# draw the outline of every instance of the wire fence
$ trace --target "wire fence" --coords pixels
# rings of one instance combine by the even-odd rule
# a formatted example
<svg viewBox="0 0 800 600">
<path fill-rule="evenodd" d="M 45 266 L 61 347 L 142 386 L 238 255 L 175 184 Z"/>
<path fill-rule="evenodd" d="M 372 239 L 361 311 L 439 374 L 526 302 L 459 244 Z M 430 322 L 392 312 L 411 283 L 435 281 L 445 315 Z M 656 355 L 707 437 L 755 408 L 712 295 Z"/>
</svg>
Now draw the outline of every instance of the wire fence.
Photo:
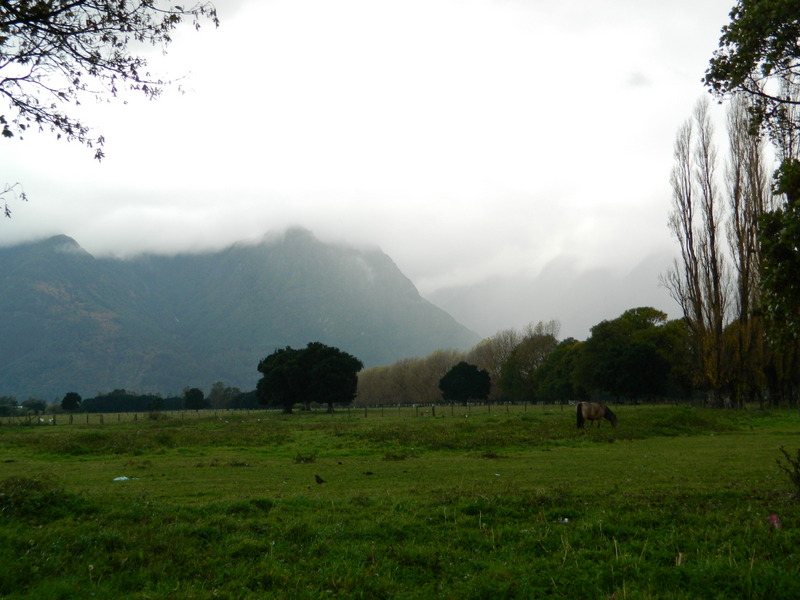
<svg viewBox="0 0 800 600">
<path fill-rule="evenodd" d="M 225 419 L 259 417 L 279 418 L 285 416 L 282 409 L 266 408 L 226 409 L 175 410 L 128 412 L 65 412 L 38 414 L 13 414 L 0 417 L 0 426 L 99 426 L 123 423 L 164 420 L 189 422 L 199 419 Z M 538 410 L 568 410 L 570 405 L 564 403 L 560 404 L 527 402 L 487 403 L 471 402 L 464 404 L 394 404 L 367 406 L 354 406 L 335 408 L 331 413 L 324 407 L 315 407 L 310 410 L 294 410 L 293 415 L 329 416 L 333 418 L 408 418 L 469 417 L 473 415 L 514 413 Z"/>
</svg>

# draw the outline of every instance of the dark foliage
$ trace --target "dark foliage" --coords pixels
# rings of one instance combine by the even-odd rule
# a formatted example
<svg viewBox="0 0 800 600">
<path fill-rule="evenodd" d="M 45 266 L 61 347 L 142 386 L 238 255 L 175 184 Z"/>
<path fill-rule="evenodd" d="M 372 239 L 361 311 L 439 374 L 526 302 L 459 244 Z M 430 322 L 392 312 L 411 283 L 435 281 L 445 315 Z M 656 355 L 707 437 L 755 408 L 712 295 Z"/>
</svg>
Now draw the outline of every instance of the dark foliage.
<svg viewBox="0 0 800 600">
<path fill-rule="evenodd" d="M 796 2 L 784 0 L 738 0 L 730 13 L 731 22 L 723 27 L 718 49 L 714 53 L 705 76 L 705 83 L 716 94 L 723 95 L 742 91 L 753 98 L 756 107 L 754 115 L 759 123 L 769 123 L 780 128 L 788 115 L 783 106 L 792 102 L 784 93 L 787 85 L 796 85 L 800 76 L 800 15 Z M 773 90 L 765 86 L 771 79 L 782 85 Z"/>
<path fill-rule="evenodd" d="M 75 392 L 68 392 L 64 397 L 61 402 L 61 406 L 63 410 L 70 411 L 75 410 L 81 406 L 82 400 L 81 396 Z"/>
<path fill-rule="evenodd" d="M 355 398 L 357 386 L 357 374 L 363 367 L 362 361 L 341 350 L 316 342 L 311 342 L 303 349 L 293 349 L 289 347 L 277 350 L 259 362 L 258 369 L 262 376 L 258 383 L 256 393 L 260 401 L 265 404 L 283 407 L 284 412 L 291 413 L 295 404 L 302 404 L 307 410 L 311 403 L 327 404 L 330 411 L 334 404 L 347 405 Z"/>
<path fill-rule="evenodd" d="M 764 293 L 764 308 L 771 338 L 785 348 L 800 341 L 800 161 L 794 159 L 785 161 L 779 172 L 776 191 L 786 196 L 787 200 L 784 206 L 764 215 L 762 219 L 762 229 L 760 240 L 763 258 L 762 263 L 762 289 Z"/>
<path fill-rule="evenodd" d="M 188 410 L 201 410 L 208 407 L 208 403 L 202 390 L 198 388 L 190 388 L 185 390 L 183 399 L 184 401 L 184 407 Z"/>
<path fill-rule="evenodd" d="M 450 369 L 439 381 L 439 388 L 445 401 L 454 402 L 466 402 L 470 400 L 483 400 L 487 399 L 491 390 L 491 377 L 485 369 L 480 369 L 474 365 L 461 361 Z"/>
<path fill-rule="evenodd" d="M 138 394 L 122 389 L 118 389 L 108 393 L 84 400 L 81 405 L 81 412 L 100 412 L 105 413 L 128 412 L 144 412 L 156 410 L 180 410 L 183 406 L 183 398 L 164 398 L 150 394 Z"/>
</svg>

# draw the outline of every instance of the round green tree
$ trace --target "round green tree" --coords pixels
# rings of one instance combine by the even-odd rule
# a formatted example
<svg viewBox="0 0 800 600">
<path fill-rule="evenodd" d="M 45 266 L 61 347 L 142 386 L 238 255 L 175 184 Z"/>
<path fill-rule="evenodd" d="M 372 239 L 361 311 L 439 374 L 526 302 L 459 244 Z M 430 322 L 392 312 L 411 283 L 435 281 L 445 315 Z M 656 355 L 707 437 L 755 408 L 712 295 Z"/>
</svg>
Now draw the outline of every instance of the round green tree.
<svg viewBox="0 0 800 600">
<path fill-rule="evenodd" d="M 363 367 L 362 361 L 338 348 L 327 346 L 319 342 L 312 342 L 304 349 L 293 349 L 289 347 L 278 349 L 259 363 L 258 369 L 262 376 L 258 383 L 256 391 L 260 402 L 270 405 L 281 406 L 285 413 L 291 413 L 295 404 L 302 404 L 306 410 L 314 402 L 328 405 L 328 410 L 332 412 L 334 404 L 347 405 L 355 398 L 357 387 L 357 374 Z"/>
<path fill-rule="evenodd" d="M 80 407 L 82 400 L 81 396 L 75 392 L 68 392 L 64 397 L 61 402 L 61 406 L 63 410 L 70 411 L 75 410 Z"/>
<path fill-rule="evenodd" d="M 491 390 L 491 378 L 488 371 L 479 369 L 475 366 L 462 361 L 453 367 L 440 379 L 439 384 L 443 399 L 450 402 L 460 402 L 464 403 L 470 400 L 483 400 L 487 399 Z"/>
<path fill-rule="evenodd" d="M 184 407 L 188 410 L 200 410 L 208 407 L 208 403 L 205 398 L 204 393 L 198 388 L 189 388 L 184 391 Z"/>
</svg>

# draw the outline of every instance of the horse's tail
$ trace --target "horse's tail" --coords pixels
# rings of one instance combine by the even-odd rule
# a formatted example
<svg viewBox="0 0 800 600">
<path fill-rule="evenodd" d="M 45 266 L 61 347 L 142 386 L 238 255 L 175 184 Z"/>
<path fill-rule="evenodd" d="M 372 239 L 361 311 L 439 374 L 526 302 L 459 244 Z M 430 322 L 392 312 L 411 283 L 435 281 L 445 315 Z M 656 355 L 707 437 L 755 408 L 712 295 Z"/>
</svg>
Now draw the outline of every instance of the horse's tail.
<svg viewBox="0 0 800 600">
<path fill-rule="evenodd" d="M 616 415 L 607 407 L 605 407 L 605 415 L 604 413 L 605 418 L 611 422 L 612 426 L 612 427 L 616 427 L 618 421 Z"/>
<path fill-rule="evenodd" d="M 577 405 L 577 428 L 583 428 L 584 426 L 583 408 L 583 404 L 584 403 L 580 402 Z"/>
</svg>

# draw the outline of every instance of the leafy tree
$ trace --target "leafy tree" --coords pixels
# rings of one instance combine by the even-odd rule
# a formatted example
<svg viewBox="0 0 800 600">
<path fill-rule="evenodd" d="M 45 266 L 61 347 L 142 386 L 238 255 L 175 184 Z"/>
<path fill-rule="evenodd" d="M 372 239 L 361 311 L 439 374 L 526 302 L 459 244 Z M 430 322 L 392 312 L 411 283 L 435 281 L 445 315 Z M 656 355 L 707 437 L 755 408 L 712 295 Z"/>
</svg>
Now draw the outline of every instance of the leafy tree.
<svg viewBox="0 0 800 600">
<path fill-rule="evenodd" d="M 256 391 L 255 390 L 248 392 L 239 392 L 231 399 L 230 404 L 227 408 L 236 409 L 254 409 L 259 408 L 260 404 Z"/>
<path fill-rule="evenodd" d="M 567 338 L 558 344 L 533 375 L 537 397 L 560 401 L 581 400 L 589 396 L 578 383 L 575 376 L 575 366 L 581 351 L 583 343 L 573 338 Z"/>
<path fill-rule="evenodd" d="M 775 124 L 786 121 L 788 114 L 784 109 L 793 102 L 784 92 L 787 86 L 796 85 L 800 76 L 800 17 L 796 2 L 789 0 L 739 0 L 730 12 L 730 23 L 723 27 L 718 49 L 714 53 L 705 75 L 705 83 L 715 94 L 722 95 L 743 92 L 753 97 L 756 103 L 754 114 L 760 122 L 770 121 Z"/>
<path fill-rule="evenodd" d="M 489 373 L 485 370 L 479 370 L 477 366 L 462 361 L 453 367 L 440 379 L 439 386 L 444 400 L 454 402 L 466 402 L 471 399 L 478 400 L 483 400 L 487 399 L 491 390 L 491 379 Z"/>
<path fill-rule="evenodd" d="M 207 399 L 211 407 L 216 408 L 231 408 L 234 398 L 242 394 L 241 389 L 234 387 L 226 387 L 223 382 L 218 381 L 213 384 L 209 393 Z"/>
<path fill-rule="evenodd" d="M 540 322 L 535 326 L 531 325 L 527 327 L 519 344 L 515 347 L 502 367 L 499 385 L 504 396 L 519 400 L 532 399 L 536 394 L 534 374 L 545 361 L 547 357 L 558 345 L 557 335 L 561 325 L 556 321 L 551 321 L 547 323 Z"/>
<path fill-rule="evenodd" d="M 263 375 L 258 382 L 256 392 L 261 403 L 273 406 L 282 406 L 284 413 L 291 413 L 296 403 L 305 401 L 304 373 L 300 360 L 301 351 L 287 347 L 282 349 L 278 349 L 258 363 L 258 371 Z"/>
<path fill-rule="evenodd" d="M 335 404 L 350 404 L 355 397 L 358 381 L 357 373 L 364 367 L 360 360 L 341 350 L 313 341 L 304 349 L 293 349 L 289 347 L 278 349 L 259 362 L 258 369 L 262 376 L 258 383 L 256 391 L 259 401 L 265 404 L 283 407 L 284 413 L 291 413 L 295 404 L 301 403 L 307 410 L 312 402 L 327 404 L 330 412 Z"/>
<path fill-rule="evenodd" d="M 37 415 L 46 411 L 47 405 L 48 404 L 44 401 L 31 398 L 22 402 L 23 407 Z"/>
<path fill-rule="evenodd" d="M 628 310 L 615 320 L 602 322 L 592 327 L 590 336 L 583 345 L 583 351 L 576 369 L 576 376 L 588 389 L 605 392 L 615 396 L 631 399 L 664 395 L 668 389 L 670 363 L 659 350 L 652 333 L 657 328 L 661 328 L 666 322 L 666 314 L 649 307 Z"/>
<path fill-rule="evenodd" d="M 184 407 L 188 410 L 200 410 L 208 407 L 208 403 L 205 398 L 203 391 L 198 388 L 188 388 L 184 390 Z"/>
<path fill-rule="evenodd" d="M 13 414 L 16 409 L 17 411 L 18 404 L 16 398 L 13 396 L 0 396 L 0 416 L 9 416 Z"/>
<path fill-rule="evenodd" d="M 83 400 L 80 407 L 83 412 L 142 412 L 154 410 L 179 410 L 184 407 L 184 397 L 163 398 L 150 394 L 141 394 L 123 389 L 117 389 L 107 393 Z"/>
<path fill-rule="evenodd" d="M 761 238 L 762 251 L 764 259 L 762 265 L 762 283 L 765 290 L 765 303 L 768 314 L 771 334 L 781 342 L 794 344 L 800 340 L 800 161 L 792 160 L 783 164 L 777 191 L 786 195 L 787 201 L 784 206 L 764 216 L 763 221 L 763 234 Z"/>
<path fill-rule="evenodd" d="M 61 402 L 61 408 L 67 411 L 72 411 L 77 409 L 80 407 L 82 400 L 81 396 L 75 392 L 68 392 L 64 397 Z"/>
<path fill-rule="evenodd" d="M 519 345 L 524 335 L 515 329 L 503 329 L 490 337 L 483 340 L 469 351 L 463 359 L 468 362 L 488 371 L 492 381 L 500 382 L 504 366 L 511 356 L 515 348 Z M 490 395 L 494 396 L 500 393 L 500 385 L 494 387 Z"/>
<path fill-rule="evenodd" d="M 688 398 L 694 393 L 694 371 L 696 367 L 693 353 L 694 349 L 691 338 L 691 330 L 685 319 L 675 319 L 655 328 L 646 330 L 639 335 L 650 340 L 660 354 L 669 365 L 669 371 L 666 395 L 671 397 Z"/>
<path fill-rule="evenodd" d="M 781 352 L 797 355 L 800 338 L 800 294 L 796 282 L 800 280 L 800 157 L 800 14 L 796 2 L 784 0 L 739 0 L 730 12 L 731 22 L 723 28 L 718 48 L 711 59 L 705 78 L 706 85 L 719 96 L 741 93 L 751 97 L 753 125 L 765 128 L 775 145 L 781 165 L 775 177 L 775 191 L 784 197 L 785 205 L 766 214 L 762 221 L 762 231 L 758 237 L 761 247 L 763 308 L 771 338 L 777 341 Z"/>
<path fill-rule="evenodd" d="M 328 411 L 332 413 L 334 404 L 349 405 L 356 396 L 358 378 L 357 374 L 363 367 L 363 363 L 355 357 L 334 347 L 327 346 L 318 342 L 312 342 L 307 345 L 302 361 L 307 371 L 308 377 L 308 386 L 306 394 L 307 402 L 316 402 L 328 405 Z"/>
<path fill-rule="evenodd" d="M 147 410 L 151 412 L 156 412 L 164 410 L 166 405 L 165 401 L 162 397 L 154 396 L 148 400 L 147 405 Z"/>
<path fill-rule="evenodd" d="M 785 195 L 786 201 L 783 206 L 763 216 L 760 240 L 762 254 L 761 277 L 763 308 L 768 335 L 774 349 L 766 375 L 771 397 L 780 402 L 796 400 L 800 391 L 800 159 L 785 160 L 779 172 L 776 191 Z"/>
</svg>

